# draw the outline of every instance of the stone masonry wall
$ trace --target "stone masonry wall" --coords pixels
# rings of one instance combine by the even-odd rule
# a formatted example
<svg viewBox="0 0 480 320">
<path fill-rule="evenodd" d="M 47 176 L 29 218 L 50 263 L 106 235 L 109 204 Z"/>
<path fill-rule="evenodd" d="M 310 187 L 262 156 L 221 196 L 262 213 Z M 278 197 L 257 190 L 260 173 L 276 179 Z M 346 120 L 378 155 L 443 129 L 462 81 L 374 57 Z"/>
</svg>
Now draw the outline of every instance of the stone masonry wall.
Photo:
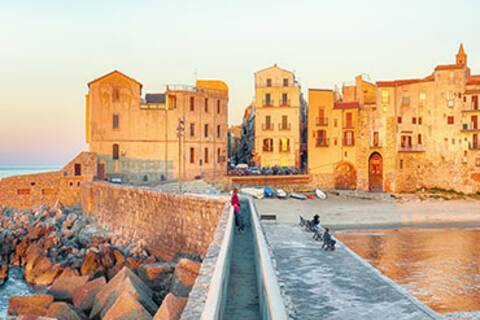
<svg viewBox="0 0 480 320">
<path fill-rule="evenodd" d="M 93 182 L 83 185 L 82 190 L 82 206 L 84 211 L 93 215 L 99 223 L 133 240 L 138 239 L 145 239 L 147 248 L 155 255 L 170 261 L 177 253 L 195 254 L 203 258 L 213 238 L 215 230 L 223 212 L 226 201 L 198 196 L 188 196 L 169 194 L 147 189 L 114 185 L 103 182 Z"/>
<path fill-rule="evenodd" d="M 58 201 L 66 205 L 70 206 L 80 202 L 80 187 L 83 182 L 93 180 L 97 170 L 95 153 L 82 152 L 68 164 L 59 171 L 10 177 L 0 180 L 0 205 L 13 208 L 24 209 L 43 204 L 48 206 L 52 206 Z M 75 165 L 80 165 L 80 175 L 75 175 Z"/>
</svg>

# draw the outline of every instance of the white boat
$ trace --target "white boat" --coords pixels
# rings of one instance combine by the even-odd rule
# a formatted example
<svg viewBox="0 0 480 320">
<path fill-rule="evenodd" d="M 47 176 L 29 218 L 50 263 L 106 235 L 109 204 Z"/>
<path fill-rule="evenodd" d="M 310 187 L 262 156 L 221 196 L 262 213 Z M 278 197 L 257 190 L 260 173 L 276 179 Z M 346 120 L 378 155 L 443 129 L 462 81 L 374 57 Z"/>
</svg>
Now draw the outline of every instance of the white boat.
<svg viewBox="0 0 480 320">
<path fill-rule="evenodd" d="M 287 194 L 283 189 L 277 189 L 276 192 L 277 197 L 281 199 L 283 199 L 287 198 L 288 195 Z"/>
<path fill-rule="evenodd" d="M 316 196 L 320 199 L 325 200 L 327 198 L 327 194 L 321 190 L 317 188 L 315 191 Z"/>
<path fill-rule="evenodd" d="M 291 193 L 290 196 L 292 198 L 300 200 L 305 200 L 307 199 L 306 196 L 300 193 Z"/>
<path fill-rule="evenodd" d="M 240 191 L 242 193 L 253 197 L 256 199 L 263 199 L 264 197 L 264 189 L 262 188 L 241 188 Z"/>
</svg>

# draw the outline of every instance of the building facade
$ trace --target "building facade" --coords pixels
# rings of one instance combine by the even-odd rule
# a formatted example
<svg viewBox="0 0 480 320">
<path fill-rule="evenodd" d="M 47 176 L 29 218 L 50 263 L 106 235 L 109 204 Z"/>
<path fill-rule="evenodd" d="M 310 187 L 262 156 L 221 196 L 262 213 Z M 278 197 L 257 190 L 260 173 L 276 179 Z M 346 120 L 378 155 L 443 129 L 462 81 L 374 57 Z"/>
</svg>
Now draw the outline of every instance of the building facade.
<svg viewBox="0 0 480 320">
<path fill-rule="evenodd" d="M 212 80 L 198 80 L 196 86 L 170 85 L 162 94 L 147 94 L 142 98 L 142 84 L 118 71 L 114 71 L 89 83 L 86 98 L 87 141 L 90 152 L 97 153 L 99 164 L 98 177 L 118 177 L 132 183 L 141 183 L 173 179 L 191 179 L 198 176 L 214 176 L 227 174 L 228 87 L 224 82 Z"/>
<path fill-rule="evenodd" d="M 461 45 L 454 64 L 438 65 L 431 74 L 423 78 L 389 81 L 380 81 L 374 84 L 357 77 L 354 86 L 345 86 L 340 94 L 330 90 L 309 90 L 309 117 L 308 168 L 317 183 L 326 187 L 375 191 L 404 192 L 427 188 L 451 189 L 466 193 L 480 192 L 480 132 L 479 117 L 480 75 L 473 75 L 467 64 L 467 57 Z"/>
<path fill-rule="evenodd" d="M 255 122 L 255 148 L 254 161 L 258 166 L 265 167 L 281 166 L 284 167 L 301 167 L 301 151 L 302 145 L 301 132 L 302 98 L 300 85 L 297 82 L 293 73 L 274 65 L 274 66 L 264 69 L 255 73 L 255 98 L 254 102 Z"/>
</svg>

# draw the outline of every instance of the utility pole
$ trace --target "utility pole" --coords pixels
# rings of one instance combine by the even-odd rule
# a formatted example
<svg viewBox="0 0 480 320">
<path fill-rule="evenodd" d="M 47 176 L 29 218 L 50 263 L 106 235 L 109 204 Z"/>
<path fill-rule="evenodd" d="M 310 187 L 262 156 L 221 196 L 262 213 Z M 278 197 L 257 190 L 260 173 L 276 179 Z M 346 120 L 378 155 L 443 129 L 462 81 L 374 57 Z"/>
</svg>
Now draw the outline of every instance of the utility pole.
<svg viewBox="0 0 480 320">
<path fill-rule="evenodd" d="M 183 118 L 179 118 L 178 123 L 177 129 L 178 145 L 178 175 L 179 191 L 182 192 L 182 185 L 181 166 L 181 160 L 182 156 L 181 147 L 181 138 L 184 137 L 185 128 L 184 126 L 185 122 Z"/>
</svg>

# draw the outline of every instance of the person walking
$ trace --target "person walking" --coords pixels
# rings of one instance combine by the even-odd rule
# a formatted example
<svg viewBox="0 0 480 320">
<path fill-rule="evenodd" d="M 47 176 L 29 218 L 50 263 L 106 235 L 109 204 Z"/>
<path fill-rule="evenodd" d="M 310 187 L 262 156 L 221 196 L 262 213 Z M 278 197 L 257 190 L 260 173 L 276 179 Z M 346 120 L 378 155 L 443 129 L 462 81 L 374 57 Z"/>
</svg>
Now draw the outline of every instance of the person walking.
<svg viewBox="0 0 480 320">
<path fill-rule="evenodd" d="M 234 208 L 235 219 L 235 223 L 237 227 L 238 231 L 243 232 L 244 230 L 244 226 L 241 212 L 241 208 L 239 199 L 238 194 L 238 189 L 234 187 L 232 195 L 231 202 L 231 203 Z"/>
</svg>

